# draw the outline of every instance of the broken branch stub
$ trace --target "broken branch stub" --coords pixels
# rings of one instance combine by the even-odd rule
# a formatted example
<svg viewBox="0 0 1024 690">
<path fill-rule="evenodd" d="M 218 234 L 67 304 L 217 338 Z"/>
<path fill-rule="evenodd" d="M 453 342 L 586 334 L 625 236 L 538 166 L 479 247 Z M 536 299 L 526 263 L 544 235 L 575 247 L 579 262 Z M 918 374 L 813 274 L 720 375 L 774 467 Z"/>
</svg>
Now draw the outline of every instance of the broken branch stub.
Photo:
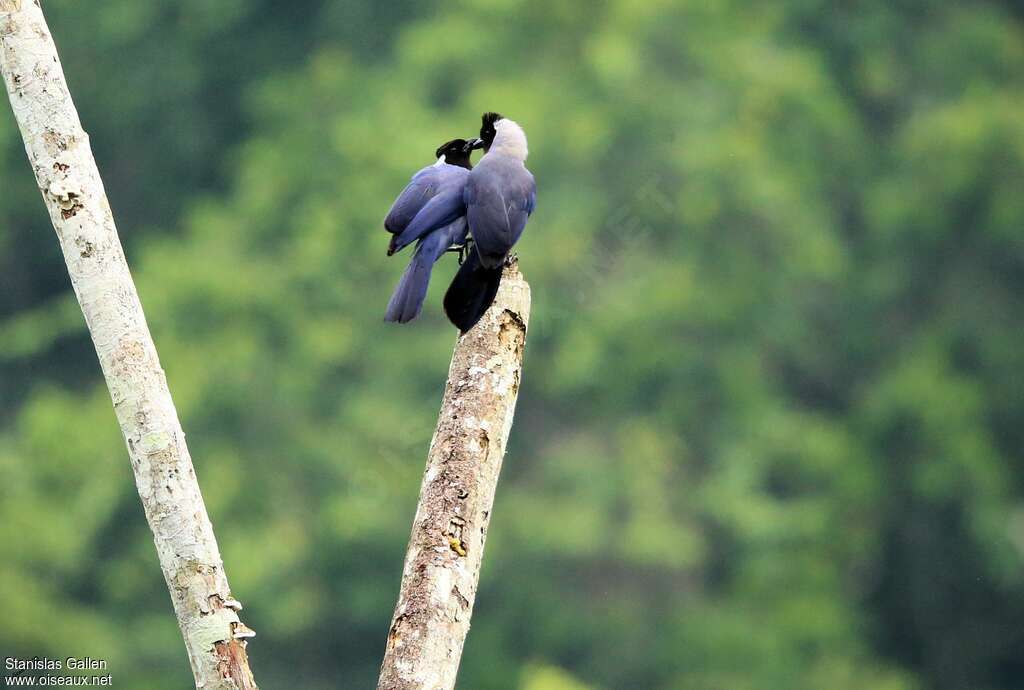
<svg viewBox="0 0 1024 690">
<path fill-rule="evenodd" d="M 399 596 L 388 637 L 377 690 L 451 690 L 454 686 L 463 647 L 470 624 L 492 505 L 519 389 L 530 304 L 530 289 L 515 264 L 506 268 L 495 302 L 476 326 L 457 340 L 437 426 L 431 445 L 405 562 Z"/>
</svg>

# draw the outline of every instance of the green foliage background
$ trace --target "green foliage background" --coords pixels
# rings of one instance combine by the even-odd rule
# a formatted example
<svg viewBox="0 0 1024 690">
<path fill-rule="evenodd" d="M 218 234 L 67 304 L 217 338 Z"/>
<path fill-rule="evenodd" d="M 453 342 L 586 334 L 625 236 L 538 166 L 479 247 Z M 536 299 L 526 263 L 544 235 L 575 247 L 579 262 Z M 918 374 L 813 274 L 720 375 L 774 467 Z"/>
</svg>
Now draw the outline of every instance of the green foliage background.
<svg viewBox="0 0 1024 690">
<path fill-rule="evenodd" d="M 381 220 L 394 195 L 443 140 L 474 133 L 482 110 L 500 110 L 525 125 L 540 199 L 519 251 L 535 297 L 525 375 L 459 686 L 474 690 L 924 690 L 1007 690 L 1024 686 L 1024 95 L 1024 12 L 1018 2 L 883 1 L 527 0 L 430 1 L 48 0 L 45 7 L 100 166 L 190 445 L 233 586 L 258 637 L 249 649 L 262 688 L 373 688 L 395 596 L 420 476 L 454 338 L 438 303 L 455 261 L 440 267 L 423 318 L 408 328 L 382 324 L 383 309 L 406 258 L 387 260 Z M 107 658 L 117 688 L 188 688 L 191 676 L 105 388 L 12 118 L 0 110 L 0 654 L 91 657 Z"/>
</svg>

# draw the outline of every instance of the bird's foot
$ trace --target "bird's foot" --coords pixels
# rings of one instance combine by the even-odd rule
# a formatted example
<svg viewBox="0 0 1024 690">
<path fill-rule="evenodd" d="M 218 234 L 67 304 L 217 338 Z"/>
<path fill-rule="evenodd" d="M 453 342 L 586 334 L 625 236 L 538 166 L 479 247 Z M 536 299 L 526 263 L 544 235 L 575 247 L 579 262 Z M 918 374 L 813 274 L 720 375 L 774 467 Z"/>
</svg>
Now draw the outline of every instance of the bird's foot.
<svg viewBox="0 0 1024 690">
<path fill-rule="evenodd" d="M 455 245 L 447 249 L 446 253 L 450 252 L 457 253 L 458 257 L 458 264 L 461 266 L 464 262 L 468 249 L 468 245 L 465 244 L 461 245 Z"/>
<path fill-rule="evenodd" d="M 475 248 L 475 241 L 472 236 L 468 236 L 462 248 L 462 252 L 460 252 L 459 261 L 460 266 L 467 260 L 470 254 Z"/>
</svg>

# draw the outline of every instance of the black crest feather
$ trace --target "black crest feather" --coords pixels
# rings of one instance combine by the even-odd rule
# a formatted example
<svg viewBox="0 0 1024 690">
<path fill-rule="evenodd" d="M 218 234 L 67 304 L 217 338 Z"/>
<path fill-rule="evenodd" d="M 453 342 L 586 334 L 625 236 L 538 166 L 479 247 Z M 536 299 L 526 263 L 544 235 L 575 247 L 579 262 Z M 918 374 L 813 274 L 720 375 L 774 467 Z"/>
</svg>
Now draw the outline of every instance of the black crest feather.
<svg viewBox="0 0 1024 690">
<path fill-rule="evenodd" d="M 482 117 L 482 125 L 480 131 L 480 137 L 483 141 L 485 150 L 489 149 L 496 135 L 496 130 L 495 123 L 503 119 L 504 116 L 495 112 L 485 112 Z"/>
<path fill-rule="evenodd" d="M 499 113 L 495 112 L 485 112 L 482 117 L 482 123 L 485 127 L 488 126 L 492 126 L 498 121 L 504 119 L 504 116 Z"/>
</svg>

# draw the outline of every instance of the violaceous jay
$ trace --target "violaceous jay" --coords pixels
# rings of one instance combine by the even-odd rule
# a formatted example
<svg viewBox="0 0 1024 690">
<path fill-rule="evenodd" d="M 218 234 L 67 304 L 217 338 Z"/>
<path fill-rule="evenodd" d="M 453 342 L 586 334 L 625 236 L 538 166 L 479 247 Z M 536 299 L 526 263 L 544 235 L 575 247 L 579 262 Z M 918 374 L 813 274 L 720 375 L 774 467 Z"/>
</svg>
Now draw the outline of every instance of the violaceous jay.
<svg viewBox="0 0 1024 690">
<path fill-rule="evenodd" d="M 463 191 L 471 168 L 470 157 L 472 151 L 484 143 L 479 139 L 455 139 L 444 144 L 434 153 L 439 157 L 436 163 L 417 172 L 396 200 L 384 221 L 385 228 L 393 235 L 388 248 L 389 257 L 418 238 L 419 243 L 387 306 L 385 321 L 405 323 L 419 316 L 427 291 L 434 263 L 450 248 L 465 246 L 468 228 L 463 200 Z"/>
<path fill-rule="evenodd" d="M 444 309 L 451 322 L 463 332 L 470 330 L 479 320 L 493 301 L 500 283 L 503 267 L 513 247 L 520 237 L 536 202 L 536 186 L 533 176 L 525 167 L 528 150 L 526 135 L 519 125 L 497 113 L 489 112 L 483 115 L 480 136 L 486 153 L 468 175 L 464 188 L 463 201 L 473 247 L 457 273 L 444 298 Z"/>
</svg>

